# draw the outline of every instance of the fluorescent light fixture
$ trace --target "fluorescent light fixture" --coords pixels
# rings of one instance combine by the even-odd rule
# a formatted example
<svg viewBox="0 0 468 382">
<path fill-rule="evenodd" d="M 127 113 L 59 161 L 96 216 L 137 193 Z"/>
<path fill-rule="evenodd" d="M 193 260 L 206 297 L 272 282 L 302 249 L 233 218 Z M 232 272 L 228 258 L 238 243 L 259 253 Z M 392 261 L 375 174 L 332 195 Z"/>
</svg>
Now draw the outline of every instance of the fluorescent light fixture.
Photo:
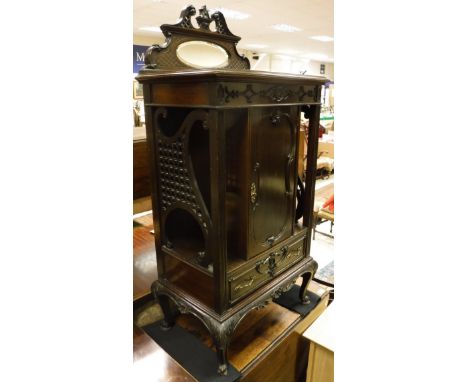
<svg viewBox="0 0 468 382">
<path fill-rule="evenodd" d="M 263 44 L 246 44 L 245 46 L 249 48 L 256 49 L 262 49 L 267 47 L 267 45 Z"/>
<path fill-rule="evenodd" d="M 280 31 L 287 32 L 292 32 L 301 31 L 301 29 L 287 24 L 276 24 L 271 27 L 273 28 Z"/>
<path fill-rule="evenodd" d="M 241 12 L 225 8 L 214 8 L 209 10 L 211 11 L 209 12 L 213 13 L 217 11 L 221 12 L 225 17 L 227 19 L 243 20 L 248 18 L 252 15 Z"/>
<path fill-rule="evenodd" d="M 159 33 L 161 32 L 161 29 L 158 27 L 144 26 L 146 27 L 140 27 L 139 30 L 152 32 Z"/>
<path fill-rule="evenodd" d="M 315 40 L 323 42 L 329 42 L 334 41 L 334 38 L 329 36 L 311 36 L 308 38 Z"/>
<path fill-rule="evenodd" d="M 299 52 L 297 50 L 293 50 L 285 49 L 287 50 L 283 50 L 277 51 L 278 54 L 285 55 L 297 55 Z"/>
<path fill-rule="evenodd" d="M 328 56 L 324 54 L 315 53 L 311 53 L 304 56 L 304 57 L 315 60 L 320 61 L 324 60 L 328 60 Z"/>
</svg>

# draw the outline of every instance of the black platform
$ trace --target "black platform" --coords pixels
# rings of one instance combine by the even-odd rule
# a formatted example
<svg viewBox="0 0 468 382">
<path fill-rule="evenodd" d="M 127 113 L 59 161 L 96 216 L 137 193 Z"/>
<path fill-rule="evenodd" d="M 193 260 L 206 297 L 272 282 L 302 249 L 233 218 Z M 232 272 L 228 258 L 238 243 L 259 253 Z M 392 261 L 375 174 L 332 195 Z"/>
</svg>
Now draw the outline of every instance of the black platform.
<svg viewBox="0 0 468 382">
<path fill-rule="evenodd" d="M 306 292 L 308 297 L 309 297 L 310 303 L 305 305 L 300 302 L 299 295 L 300 286 L 294 285 L 291 290 L 287 292 L 282 294 L 279 298 L 275 299 L 274 302 L 290 310 L 294 311 L 302 316 L 305 316 L 317 306 L 321 299 L 321 297 L 309 291 Z"/>
<path fill-rule="evenodd" d="M 196 379 L 200 382 L 238 382 L 243 375 L 228 362 L 228 376 L 221 376 L 217 374 L 217 362 L 216 353 L 209 348 L 198 338 L 176 324 L 169 330 L 165 331 L 160 328 L 160 321 L 141 328 L 173 358 Z M 310 299 L 310 303 L 306 305 L 302 304 L 299 298 L 299 285 L 294 285 L 291 290 L 282 294 L 279 298 L 274 300 L 274 302 L 288 309 L 296 312 L 303 316 L 305 316 L 317 306 L 321 299 L 319 296 L 307 290 L 307 295 Z"/>
<path fill-rule="evenodd" d="M 216 353 L 209 348 L 199 339 L 176 324 L 169 330 L 165 331 L 160 328 L 160 321 L 141 328 L 185 369 L 195 378 L 200 382 L 237 382 L 243 375 L 228 362 L 228 376 L 221 376 L 217 374 L 217 362 Z"/>
</svg>

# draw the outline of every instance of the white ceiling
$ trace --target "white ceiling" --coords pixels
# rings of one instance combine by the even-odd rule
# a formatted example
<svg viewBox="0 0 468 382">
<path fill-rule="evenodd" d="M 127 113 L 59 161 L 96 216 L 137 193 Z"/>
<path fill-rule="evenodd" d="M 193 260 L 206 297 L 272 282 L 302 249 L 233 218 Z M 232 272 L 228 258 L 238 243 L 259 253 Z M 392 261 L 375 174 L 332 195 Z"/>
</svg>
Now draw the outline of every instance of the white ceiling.
<svg viewBox="0 0 468 382">
<path fill-rule="evenodd" d="M 333 11 L 333 0 L 293 0 L 285 1 L 263 0 L 215 0 L 211 2 L 207 0 L 190 3 L 198 9 L 206 4 L 207 8 L 225 8 L 249 14 L 249 18 L 241 20 L 226 19 L 228 26 L 232 33 L 241 37 L 237 47 L 261 53 L 273 53 L 314 59 L 314 55 L 319 55 L 319 61 L 328 62 L 334 62 L 334 43 L 311 40 L 308 36 L 334 36 Z M 178 19 L 181 9 L 188 5 L 190 0 L 134 0 L 134 21 L 133 30 L 134 36 L 145 38 L 154 38 L 154 43 L 159 43 L 164 39 L 161 33 L 142 31 L 138 29 L 141 27 L 155 26 L 159 27 L 162 24 L 174 24 Z M 275 30 L 271 26 L 275 24 L 288 24 L 300 28 L 301 31 L 289 33 Z M 266 48 L 250 48 L 247 44 L 265 44 Z M 196 26 L 196 21 L 192 17 L 192 23 Z"/>
</svg>

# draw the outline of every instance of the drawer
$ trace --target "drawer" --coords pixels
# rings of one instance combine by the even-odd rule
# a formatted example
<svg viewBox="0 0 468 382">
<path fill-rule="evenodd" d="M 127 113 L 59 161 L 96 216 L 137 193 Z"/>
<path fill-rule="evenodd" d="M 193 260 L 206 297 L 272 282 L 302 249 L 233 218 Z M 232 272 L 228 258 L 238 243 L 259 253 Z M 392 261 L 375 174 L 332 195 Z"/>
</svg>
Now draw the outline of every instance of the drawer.
<svg viewBox="0 0 468 382">
<path fill-rule="evenodd" d="M 268 252 L 264 255 L 258 256 L 261 258 L 250 265 L 248 269 L 239 274 L 234 276 L 227 281 L 229 282 L 230 302 L 232 303 L 245 296 L 270 280 L 280 273 L 299 261 L 304 257 L 304 241 L 305 237 L 301 237 L 301 239 L 290 244 L 281 245 L 274 250 Z"/>
</svg>

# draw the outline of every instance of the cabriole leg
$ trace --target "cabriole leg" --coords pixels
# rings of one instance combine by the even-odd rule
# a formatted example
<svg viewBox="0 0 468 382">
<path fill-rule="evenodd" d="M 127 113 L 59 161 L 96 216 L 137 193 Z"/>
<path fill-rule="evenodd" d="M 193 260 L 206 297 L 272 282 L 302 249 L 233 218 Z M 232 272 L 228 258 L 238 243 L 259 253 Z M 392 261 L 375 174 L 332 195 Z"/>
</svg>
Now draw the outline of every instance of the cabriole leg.
<svg viewBox="0 0 468 382">
<path fill-rule="evenodd" d="M 302 275 L 302 282 L 299 293 L 299 297 L 301 301 L 301 303 L 305 305 L 310 303 L 309 297 L 307 295 L 307 288 L 312 278 L 312 272 L 308 272 Z"/>
<path fill-rule="evenodd" d="M 158 301 L 160 305 L 164 315 L 164 319 L 162 323 L 161 324 L 161 329 L 165 330 L 169 330 L 170 329 L 174 326 L 175 322 L 175 315 L 173 309 L 172 309 L 169 297 L 165 295 L 158 295 Z"/>
</svg>

